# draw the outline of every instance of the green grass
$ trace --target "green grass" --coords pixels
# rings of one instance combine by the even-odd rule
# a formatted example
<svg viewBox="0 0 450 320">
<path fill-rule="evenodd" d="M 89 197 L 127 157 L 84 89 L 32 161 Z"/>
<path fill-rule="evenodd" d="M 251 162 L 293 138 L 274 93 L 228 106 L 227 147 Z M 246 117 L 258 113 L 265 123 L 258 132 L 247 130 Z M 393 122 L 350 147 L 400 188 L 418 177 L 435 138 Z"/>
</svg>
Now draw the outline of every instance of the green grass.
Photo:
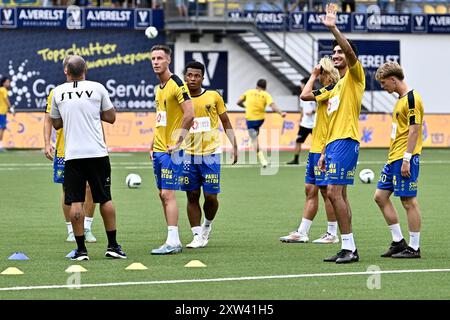
<svg viewBox="0 0 450 320">
<path fill-rule="evenodd" d="M 423 215 L 421 241 L 422 259 L 402 261 L 378 257 L 390 243 L 390 233 L 381 214 L 372 199 L 376 185 L 357 182 L 349 190 L 355 238 L 361 258 L 359 263 L 348 265 L 326 264 L 321 259 L 337 252 L 341 245 L 281 244 L 277 238 L 297 228 L 304 203 L 304 167 L 281 167 L 276 175 L 263 176 L 256 166 L 231 168 L 227 166 L 222 169 L 222 189 L 219 212 L 213 226 L 213 233 L 208 247 L 196 250 L 184 249 L 182 254 L 171 256 L 151 256 L 148 251 L 159 246 L 165 239 L 167 230 L 151 167 L 147 154 L 111 154 L 113 187 L 113 200 L 117 209 L 118 239 L 129 257 L 129 260 L 107 260 L 103 256 L 106 245 L 106 237 L 100 215 L 97 208 L 93 228 L 99 243 L 87 245 L 91 260 L 80 263 L 89 271 L 81 274 L 81 284 L 168 280 L 349 272 L 363 272 L 373 265 L 385 270 L 449 268 L 450 246 L 450 234 L 448 230 L 449 198 L 447 185 L 450 180 L 450 149 L 431 150 L 423 151 L 418 197 Z M 22 286 L 65 285 L 69 275 L 63 271 L 73 263 L 64 257 L 75 245 L 65 243 L 66 231 L 60 206 L 61 186 L 52 183 L 52 166 L 40 151 L 14 151 L 0 154 L 0 222 L 0 272 L 11 266 L 19 267 L 25 274 L 18 276 L 0 275 L 0 288 Z M 366 283 L 369 275 L 360 275 L 200 283 L 162 284 L 132 286 L 85 288 L 80 290 L 58 289 L 46 289 L 19 291 L 0 291 L 0 299 L 260 299 L 398 299 L 450 299 L 450 272 L 433 273 L 382 274 L 380 290 L 368 290 Z M 387 150 L 370 150 L 362 149 L 358 169 L 371 168 L 377 176 L 387 155 Z M 186 215 L 184 194 L 180 192 L 177 196 L 180 210 L 180 225 L 181 240 L 185 244 L 191 241 L 191 234 Z M 311 228 L 310 237 L 315 238 L 325 231 L 326 221 L 322 202 L 318 214 Z M 136 190 L 128 189 L 123 181 L 129 172 L 137 172 L 143 179 L 142 187 Z M 407 236 L 406 216 L 399 201 L 395 198 L 394 203 L 399 212 L 403 233 Z M 32 260 L 26 261 L 8 261 L 8 257 L 15 251 L 25 252 Z M 149 268 L 144 271 L 126 271 L 125 267 L 133 262 L 141 262 Z M 184 268 L 185 263 L 195 259 L 203 261 L 208 268 Z M 282 153 L 279 158 L 282 163 L 290 159 L 291 153 Z"/>
</svg>

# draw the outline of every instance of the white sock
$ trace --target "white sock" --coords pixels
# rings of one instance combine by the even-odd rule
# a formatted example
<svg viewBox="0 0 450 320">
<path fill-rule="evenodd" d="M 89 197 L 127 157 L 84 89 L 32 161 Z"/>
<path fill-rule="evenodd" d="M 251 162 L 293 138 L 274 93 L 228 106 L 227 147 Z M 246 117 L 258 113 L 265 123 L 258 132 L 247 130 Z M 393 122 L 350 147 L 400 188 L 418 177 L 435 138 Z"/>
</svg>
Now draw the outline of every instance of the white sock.
<svg viewBox="0 0 450 320">
<path fill-rule="evenodd" d="M 399 223 L 395 224 L 389 225 L 389 229 L 391 230 L 392 238 L 394 242 L 398 242 L 402 240 L 403 238 L 402 232 L 401 231 L 400 224 Z"/>
<path fill-rule="evenodd" d="M 73 232 L 73 228 L 71 222 L 66 222 L 67 230 L 68 235 L 69 233 Z"/>
<path fill-rule="evenodd" d="M 419 246 L 420 240 L 420 232 L 409 232 L 410 238 L 409 246 L 415 250 L 417 251 L 419 249 L 420 245 Z"/>
<path fill-rule="evenodd" d="M 332 222 L 328 221 L 328 224 L 327 233 L 331 234 L 333 236 L 337 236 L 337 229 L 338 225 L 337 221 Z"/>
<path fill-rule="evenodd" d="M 205 218 L 203 223 L 202 227 L 206 229 L 211 228 L 212 222 L 213 224 L 213 220 L 209 220 Z"/>
<path fill-rule="evenodd" d="M 353 233 L 349 233 L 351 234 L 341 234 L 342 243 L 342 247 L 340 248 L 344 249 L 349 250 L 353 252 L 356 250 L 356 247 L 353 236 Z"/>
<path fill-rule="evenodd" d="M 191 229 L 194 236 L 196 235 L 200 235 L 202 230 L 202 227 L 200 226 L 195 226 L 197 227 L 192 227 Z"/>
<path fill-rule="evenodd" d="M 302 234 L 309 234 L 309 230 L 311 226 L 312 222 L 312 220 L 307 220 L 309 219 L 302 218 L 301 224 L 300 225 L 298 229 L 298 232 Z"/>
<path fill-rule="evenodd" d="M 166 243 L 173 246 L 179 245 L 181 243 L 179 238 L 178 227 L 176 226 L 168 226 L 168 234 L 167 238 Z"/>
<path fill-rule="evenodd" d="M 1 139 L 0 141 L 0 149 L 4 148 L 3 147 L 3 143 Z"/>
<path fill-rule="evenodd" d="M 84 222 L 84 228 L 87 229 L 91 229 L 91 226 L 94 218 L 92 217 L 85 217 Z"/>
</svg>

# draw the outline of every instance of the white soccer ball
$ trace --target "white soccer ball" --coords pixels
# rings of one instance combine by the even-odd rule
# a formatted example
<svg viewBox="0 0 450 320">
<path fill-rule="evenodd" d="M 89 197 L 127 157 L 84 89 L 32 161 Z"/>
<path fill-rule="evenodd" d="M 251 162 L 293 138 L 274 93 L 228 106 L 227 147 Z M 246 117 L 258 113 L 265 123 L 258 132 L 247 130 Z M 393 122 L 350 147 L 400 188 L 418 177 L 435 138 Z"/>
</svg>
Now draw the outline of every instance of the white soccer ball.
<svg viewBox="0 0 450 320">
<path fill-rule="evenodd" d="M 151 26 L 150 26 L 146 28 L 145 33 L 146 37 L 150 39 L 154 39 L 155 38 L 158 36 L 158 31 L 155 27 Z"/>
<path fill-rule="evenodd" d="M 126 181 L 125 180 L 126 184 L 129 188 L 137 188 L 141 186 L 142 181 L 141 177 L 137 174 L 132 173 L 128 175 L 127 174 Z"/>
<path fill-rule="evenodd" d="M 361 181 L 361 182 L 366 183 L 370 183 L 374 181 L 375 177 L 375 176 L 374 172 L 370 169 L 364 169 L 359 172 L 359 177 Z"/>
</svg>

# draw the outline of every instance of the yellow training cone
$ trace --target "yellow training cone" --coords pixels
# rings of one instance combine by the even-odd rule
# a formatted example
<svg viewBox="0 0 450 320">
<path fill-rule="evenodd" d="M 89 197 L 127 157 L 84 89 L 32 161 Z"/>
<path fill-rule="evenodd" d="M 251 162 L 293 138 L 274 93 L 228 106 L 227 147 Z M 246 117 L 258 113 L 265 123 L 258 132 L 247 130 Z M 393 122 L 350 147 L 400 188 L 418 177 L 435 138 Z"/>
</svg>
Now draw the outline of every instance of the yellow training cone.
<svg viewBox="0 0 450 320">
<path fill-rule="evenodd" d="M 186 267 L 206 267 L 206 265 L 200 261 L 198 260 L 193 260 L 191 261 L 184 266 Z"/>
<path fill-rule="evenodd" d="M 127 268 L 126 266 L 126 270 L 147 270 L 148 268 L 144 265 L 141 263 L 134 263 L 130 264 Z"/>
<path fill-rule="evenodd" d="M 9 267 L 2 272 L 0 273 L 3 275 L 20 275 L 25 274 L 22 271 L 15 267 Z"/>
<path fill-rule="evenodd" d="M 72 265 L 66 269 L 65 272 L 68 273 L 85 272 L 87 272 L 87 270 L 83 267 L 79 265 Z"/>
</svg>

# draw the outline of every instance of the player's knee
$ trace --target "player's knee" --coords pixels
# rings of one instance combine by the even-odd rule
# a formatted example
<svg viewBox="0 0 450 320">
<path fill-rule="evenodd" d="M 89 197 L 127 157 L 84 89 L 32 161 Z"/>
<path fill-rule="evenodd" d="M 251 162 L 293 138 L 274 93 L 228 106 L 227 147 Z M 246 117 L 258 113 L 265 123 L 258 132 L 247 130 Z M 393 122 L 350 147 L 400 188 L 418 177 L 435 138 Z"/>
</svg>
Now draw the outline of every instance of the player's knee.
<svg viewBox="0 0 450 320">
<path fill-rule="evenodd" d="M 305 192 L 306 198 L 310 199 L 315 197 L 319 194 L 318 193 L 317 187 L 311 184 L 306 184 L 305 187 Z"/>
<path fill-rule="evenodd" d="M 403 206 L 405 210 L 409 210 L 413 208 L 417 207 L 417 202 L 415 197 L 401 197 L 401 201 Z"/>
<path fill-rule="evenodd" d="M 185 194 L 187 194 L 187 198 L 188 202 L 193 203 L 197 203 L 199 202 L 200 194 L 200 190 L 191 190 L 193 191 L 189 191 Z"/>
<path fill-rule="evenodd" d="M 217 203 L 217 195 L 215 194 L 205 194 L 205 202 L 214 204 Z"/>
<path fill-rule="evenodd" d="M 173 190 L 161 190 L 159 195 L 162 202 L 166 203 L 174 199 L 175 195 Z"/>
<path fill-rule="evenodd" d="M 338 189 L 334 188 L 328 188 L 327 191 L 327 197 L 331 202 L 335 202 L 341 199 L 342 198 L 342 194 Z"/>
<path fill-rule="evenodd" d="M 376 202 L 378 206 L 382 206 L 383 205 L 385 201 L 384 197 L 383 197 L 378 193 L 376 191 L 373 198 L 375 202 Z"/>
</svg>

